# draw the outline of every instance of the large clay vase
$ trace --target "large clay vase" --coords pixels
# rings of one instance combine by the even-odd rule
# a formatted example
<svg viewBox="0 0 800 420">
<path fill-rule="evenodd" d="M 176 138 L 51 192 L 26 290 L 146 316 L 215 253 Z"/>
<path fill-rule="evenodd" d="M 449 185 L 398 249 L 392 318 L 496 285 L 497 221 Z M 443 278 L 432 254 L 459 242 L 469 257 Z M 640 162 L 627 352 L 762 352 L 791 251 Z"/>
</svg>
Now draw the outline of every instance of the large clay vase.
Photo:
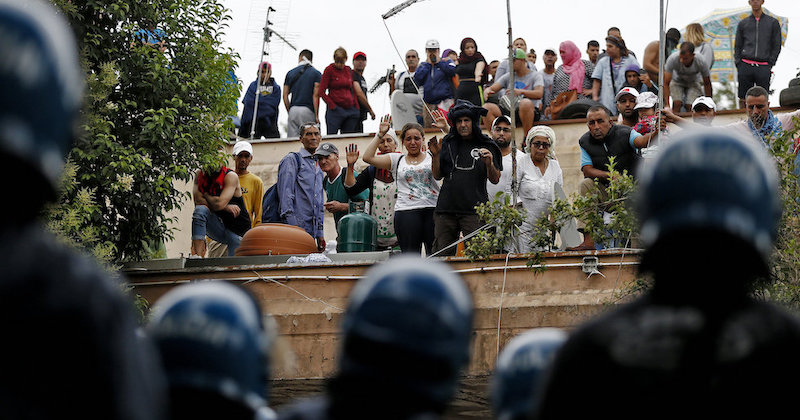
<svg viewBox="0 0 800 420">
<path fill-rule="evenodd" d="M 264 223 L 248 230 L 243 237 L 240 244 L 235 253 L 236 256 L 271 255 L 300 254 L 308 254 L 317 252 L 317 246 L 314 238 L 303 229 L 296 226 L 278 223 Z"/>
</svg>

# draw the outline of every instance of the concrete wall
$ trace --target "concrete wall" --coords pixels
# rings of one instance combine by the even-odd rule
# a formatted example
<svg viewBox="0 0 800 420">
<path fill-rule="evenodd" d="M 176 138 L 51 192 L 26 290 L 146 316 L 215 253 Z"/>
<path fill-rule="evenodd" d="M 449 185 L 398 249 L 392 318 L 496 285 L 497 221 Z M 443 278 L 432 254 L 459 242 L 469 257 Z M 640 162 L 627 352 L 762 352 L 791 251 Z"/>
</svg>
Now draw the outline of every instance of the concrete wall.
<svg viewBox="0 0 800 420">
<path fill-rule="evenodd" d="M 588 130 L 583 120 L 564 120 L 547 123 L 556 131 L 557 140 L 555 151 L 563 172 L 565 193 L 569 196 L 577 191 L 578 186 L 583 177 L 580 168 L 580 152 L 577 139 Z M 249 169 L 264 181 L 265 189 L 276 182 L 278 164 L 283 157 L 290 152 L 299 150 L 301 145 L 297 137 L 268 140 L 253 140 L 254 158 Z M 168 216 L 177 216 L 178 220 L 173 240 L 166 243 L 167 258 L 176 258 L 182 255 L 188 256 L 190 247 L 192 203 L 188 200 L 180 211 L 172 213 Z M 333 142 L 340 151 L 340 165 L 347 166 L 344 151 L 345 146 L 351 143 L 356 143 L 362 152 L 371 140 L 374 133 L 367 134 L 324 136 L 323 142 Z M 716 118 L 715 125 L 723 125 L 743 119 L 745 115 L 743 111 L 723 111 Z M 325 236 L 329 239 L 336 238 L 336 233 L 333 218 L 327 211 L 325 217 Z M 434 136 L 443 137 L 440 131 L 429 130 L 425 135 L 428 139 Z M 178 183 L 176 188 L 186 191 L 191 191 L 191 184 Z M 518 145 L 524 137 L 522 128 L 517 128 L 516 138 Z M 367 165 L 360 160 L 355 167 L 358 171 Z M 679 131 L 679 127 L 671 126 L 670 130 Z M 229 144 L 227 152 L 231 152 L 232 145 Z M 791 110 L 775 110 L 780 113 Z M 233 162 L 230 158 L 230 167 L 233 167 Z"/>
</svg>

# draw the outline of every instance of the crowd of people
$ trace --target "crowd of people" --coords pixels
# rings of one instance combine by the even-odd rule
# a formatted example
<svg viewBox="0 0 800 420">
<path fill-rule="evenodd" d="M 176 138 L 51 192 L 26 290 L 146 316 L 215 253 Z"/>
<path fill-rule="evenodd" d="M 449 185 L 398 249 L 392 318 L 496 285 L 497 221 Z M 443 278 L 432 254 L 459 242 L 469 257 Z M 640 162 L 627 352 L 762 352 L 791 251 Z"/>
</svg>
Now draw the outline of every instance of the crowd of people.
<svg viewBox="0 0 800 420">
<path fill-rule="evenodd" d="M 715 63 L 714 52 L 700 23 L 692 23 L 687 26 L 683 35 L 676 27 L 667 31 L 664 46 L 657 40 L 650 42 L 642 53 L 641 64 L 635 53 L 628 48 L 618 27 L 610 27 L 603 41 L 591 40 L 586 43 L 585 57 L 576 43 L 565 39 L 557 48 L 545 48 L 540 69 L 536 66 L 537 52 L 521 37 L 513 41 L 513 59 L 490 60 L 480 52 L 476 40 L 471 37 L 462 38 L 459 51 L 448 48 L 442 52 L 439 41 L 434 38 L 426 42 L 423 57 L 413 48 L 405 53 L 405 70 L 388 78 L 393 127 L 398 130 L 411 121 L 429 129 L 434 122 L 433 111 L 448 112 L 457 100 L 465 100 L 489 110 L 480 125 L 486 130 L 500 114 L 509 116 L 513 107 L 518 124 L 527 132 L 536 121 L 572 117 L 573 113 L 561 114 L 564 106 L 582 98 L 582 112 L 599 102 L 616 117 L 615 96 L 624 87 L 634 87 L 639 92 L 659 93 L 660 55 L 664 55 L 664 101 L 674 112 L 687 111 L 698 96 L 713 96 L 710 72 Z M 327 107 L 324 117 L 328 134 L 363 132 L 363 123 L 370 115 L 373 121 L 376 117 L 368 98 L 368 86 L 364 77 L 367 55 L 360 51 L 353 54 L 352 67 L 347 65 L 348 52 L 340 46 L 333 54 L 333 62 L 321 73 L 312 66 L 313 52 L 304 49 L 299 56 L 299 65 L 287 73 L 283 86 L 283 103 L 289 115 L 287 137 L 299 137 L 299 125 L 306 121 L 320 122 L 319 106 L 321 98 Z M 763 0 L 752 0 L 752 14 L 737 25 L 734 57 L 738 78 L 740 108 L 744 108 L 746 90 L 756 84 L 769 90 L 770 74 L 781 50 L 781 32 L 778 20 L 762 12 Z M 265 62 L 259 65 L 259 79 L 251 84 L 245 95 L 239 136 L 244 138 L 279 137 L 277 126 L 281 88 L 271 75 L 270 64 Z M 511 70 L 514 74 L 514 91 L 521 100 L 513 105 L 506 96 Z"/>
<path fill-rule="evenodd" d="M 638 163 L 671 135 L 666 123 L 711 126 L 716 110 L 709 74 L 710 62 L 714 63 L 700 25 L 691 24 L 683 44 L 677 28 L 668 30 L 663 51 L 656 40 L 645 49 L 642 69 L 633 53 L 628 51 L 617 27 L 609 29 L 604 53 L 600 54 L 597 41 L 586 44 L 590 60 L 583 60 L 577 46 L 571 41 L 562 42 L 558 50 L 564 64 L 555 69 L 555 50 L 545 50 L 544 71 L 535 69 L 535 51 L 526 52 L 525 39 L 516 39 L 513 61 L 486 63 L 473 38 L 464 38 L 460 56 L 450 49 L 441 54 L 436 39 L 426 43 L 427 61 L 422 62 L 414 49 L 405 54 L 410 73 L 401 72 L 393 82 L 392 101 L 410 101 L 402 118 L 409 119 L 399 126 L 394 115 L 384 116 L 362 159 L 369 165 L 361 175 L 355 170 L 360 154 L 355 143 L 347 147 L 347 167 L 340 166 L 338 148 L 332 143 L 321 143 L 318 118 L 312 119 L 313 108 L 318 109 L 317 91 L 329 105 L 327 127 L 356 127 L 366 116 L 357 109 L 366 102 L 361 88 L 366 55 L 357 52 L 352 72 L 344 63 L 348 54 L 341 47 L 335 51 L 334 61 L 319 79 L 311 66 L 311 53 L 306 50 L 300 53 L 300 65 L 286 77 L 293 82 L 284 87 L 284 96 L 293 90 L 297 78 L 306 77 L 305 100 L 289 108 L 290 114 L 309 119 L 296 125 L 302 146 L 299 152 L 285 156 L 279 166 L 280 221 L 301 227 L 317 240 L 319 251 L 326 249 L 323 228 L 324 210 L 333 214 L 336 223 L 350 211 L 352 202 L 368 202 L 367 212 L 378 221 L 379 248 L 446 256 L 456 253 L 456 245 L 484 226 L 474 208 L 501 193 L 511 195 L 512 167 L 517 166 L 517 200 L 514 204 L 526 209 L 526 218 L 513 235 L 519 239 L 500 251 L 529 252 L 532 232 L 539 217 L 546 216 L 558 186 L 563 187 L 563 174 L 553 149 L 557 139 L 554 131 L 543 124 L 533 124 L 542 116 L 551 116 L 563 93 L 574 93 L 573 98 L 591 99 L 584 114 L 588 130 L 579 140 L 583 178 L 579 194 L 604 194 L 611 175 L 608 167 L 613 157 L 617 171 L 637 175 Z M 245 229 L 258 224 L 258 205 L 263 184 L 232 193 L 236 177 L 222 174 L 233 170 L 216 168 L 209 174 L 197 173 L 192 255 L 205 256 L 204 236 L 228 245 L 229 256 L 234 251 Z M 792 129 L 797 112 L 776 116 L 769 110 L 768 88 L 754 82 L 741 93 L 748 119 L 728 126 L 764 143 L 768 136 Z M 247 158 L 252 159 L 252 146 L 242 139 L 234 148 L 238 176 L 247 174 Z M 651 65 L 666 53 L 664 93 L 668 103 L 661 112 L 658 106 L 658 68 Z M 521 152 L 510 148 L 511 118 L 516 118 L 526 134 Z M 584 241 L 569 250 L 593 250 L 599 247 L 578 220 Z M 774 19 L 761 13 L 761 1 L 751 0 L 752 13 L 772 28 Z M 259 76 L 279 92 L 268 63 L 262 63 Z M 515 77 L 516 107 L 504 93 L 511 71 Z M 424 142 L 425 125 L 437 127 L 447 135 Z M 209 179 L 216 179 L 219 200 L 204 190 Z M 677 115 L 683 108 L 692 111 L 692 122 Z M 752 36 L 748 24 L 742 23 L 742 39 Z M 744 40 L 740 57 L 753 56 Z M 751 65 L 745 57 L 742 65 Z"/>
</svg>

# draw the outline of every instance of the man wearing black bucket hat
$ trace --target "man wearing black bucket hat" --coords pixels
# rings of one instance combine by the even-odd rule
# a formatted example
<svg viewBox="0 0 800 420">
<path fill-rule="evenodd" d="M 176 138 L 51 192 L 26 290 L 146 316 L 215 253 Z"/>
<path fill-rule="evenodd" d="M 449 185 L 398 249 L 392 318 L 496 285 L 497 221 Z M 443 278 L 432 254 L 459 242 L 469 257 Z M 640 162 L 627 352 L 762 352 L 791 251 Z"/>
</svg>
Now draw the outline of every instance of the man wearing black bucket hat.
<svg viewBox="0 0 800 420">
<path fill-rule="evenodd" d="M 498 183 L 502 169 L 502 153 L 495 142 L 481 132 L 479 125 L 482 116 L 486 115 L 487 109 L 459 100 L 449 113 L 450 131 L 440 142 L 435 137 L 429 141 L 429 149 L 433 158 L 432 170 L 436 179 L 444 179 L 438 199 L 434 217 L 435 228 L 433 249 L 434 253 L 441 251 L 440 255 L 454 255 L 456 248 L 451 245 L 459 239 L 459 232 L 466 236 L 478 229 L 481 225 L 474 207 L 489 200 L 486 188 L 487 179 L 494 184 Z"/>
</svg>

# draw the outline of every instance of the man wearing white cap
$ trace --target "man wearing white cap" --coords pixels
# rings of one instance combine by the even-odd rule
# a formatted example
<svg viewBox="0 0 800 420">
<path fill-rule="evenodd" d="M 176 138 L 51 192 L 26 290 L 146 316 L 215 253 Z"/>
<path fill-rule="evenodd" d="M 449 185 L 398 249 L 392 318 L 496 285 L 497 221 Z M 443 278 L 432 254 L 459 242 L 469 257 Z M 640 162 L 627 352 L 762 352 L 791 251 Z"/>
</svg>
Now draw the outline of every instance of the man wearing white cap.
<svg viewBox="0 0 800 420">
<path fill-rule="evenodd" d="M 239 182 L 245 207 L 250 217 L 252 228 L 261 223 L 262 213 L 262 200 L 264 193 L 263 181 L 256 175 L 247 170 L 253 158 L 253 149 L 251 143 L 247 141 L 241 140 L 234 144 L 232 155 L 234 156 L 235 171 L 239 178 Z M 227 249 L 227 245 L 211 240 L 208 246 L 207 256 L 212 258 L 225 256 Z"/>
<path fill-rule="evenodd" d="M 715 117 L 716 105 L 712 98 L 707 96 L 699 96 L 692 102 L 692 121 L 693 123 L 705 126 L 711 126 Z M 666 108 L 664 110 L 664 116 L 667 121 L 677 124 L 687 124 L 687 120 L 675 114 L 670 109 Z"/>
<path fill-rule="evenodd" d="M 716 105 L 712 98 L 707 96 L 700 96 L 693 101 L 692 106 L 692 119 L 695 123 L 707 126 L 711 126 L 715 117 Z"/>
<path fill-rule="evenodd" d="M 639 96 L 639 92 L 633 87 L 624 87 L 616 94 L 615 99 L 620 123 L 629 127 L 633 127 L 638 121 L 638 113 L 635 108 Z"/>
<path fill-rule="evenodd" d="M 427 60 L 420 65 L 414 75 L 414 81 L 416 85 L 423 88 L 423 98 L 427 108 L 432 111 L 441 108 L 445 110 L 449 109 L 453 104 L 454 92 L 452 83 L 452 79 L 455 74 L 455 63 L 448 59 L 442 60 L 439 54 L 439 50 L 440 46 L 438 40 L 431 39 L 426 42 L 426 52 Z M 429 128 L 433 122 L 429 112 L 426 110 L 423 112 L 424 126 Z"/>
<path fill-rule="evenodd" d="M 235 164 L 235 170 L 239 178 L 241 190 L 246 208 L 251 216 L 251 226 L 254 227 L 261 223 L 262 211 L 262 200 L 264 193 L 263 181 L 256 175 L 247 170 L 253 158 L 253 149 L 251 143 L 247 141 L 238 141 L 233 148 L 233 153 Z"/>
</svg>

